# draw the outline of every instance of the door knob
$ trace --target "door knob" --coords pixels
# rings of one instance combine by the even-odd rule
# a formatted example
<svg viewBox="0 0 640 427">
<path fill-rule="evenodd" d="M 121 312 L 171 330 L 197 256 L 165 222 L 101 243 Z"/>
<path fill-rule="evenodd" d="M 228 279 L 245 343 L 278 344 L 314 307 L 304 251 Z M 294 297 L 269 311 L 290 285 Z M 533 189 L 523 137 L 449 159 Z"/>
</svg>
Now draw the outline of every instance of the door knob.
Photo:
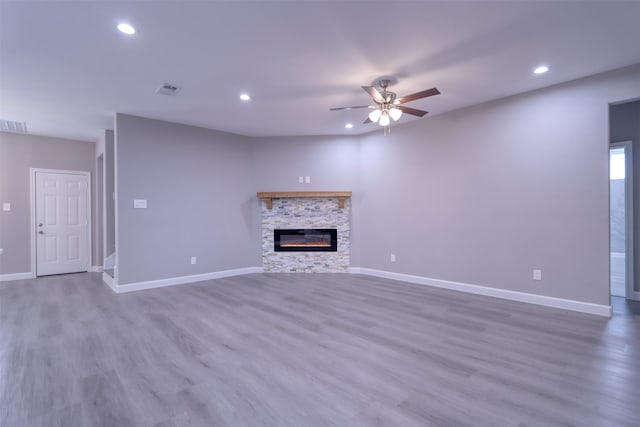
<svg viewBox="0 0 640 427">
<path fill-rule="evenodd" d="M 41 230 L 37 233 L 40 234 L 45 234 L 44 231 Z"/>
<path fill-rule="evenodd" d="M 41 223 L 39 223 L 38 226 L 41 227 L 44 225 Z"/>
</svg>

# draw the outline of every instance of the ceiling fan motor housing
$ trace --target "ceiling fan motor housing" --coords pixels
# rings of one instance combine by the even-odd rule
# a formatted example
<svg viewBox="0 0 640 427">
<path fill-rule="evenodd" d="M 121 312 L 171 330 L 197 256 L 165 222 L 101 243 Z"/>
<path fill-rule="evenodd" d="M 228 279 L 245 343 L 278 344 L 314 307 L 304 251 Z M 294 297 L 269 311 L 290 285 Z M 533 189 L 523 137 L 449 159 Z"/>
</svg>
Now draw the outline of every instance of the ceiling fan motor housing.
<svg viewBox="0 0 640 427">
<path fill-rule="evenodd" d="M 396 96 L 395 92 L 387 91 L 387 87 L 389 86 L 390 80 L 386 79 L 383 79 L 378 82 L 379 86 L 383 89 L 383 93 L 381 94 L 385 101 L 385 102 L 380 103 L 379 101 L 378 103 L 381 107 L 388 108 L 389 106 L 385 104 L 391 104 L 395 101 L 396 97 Z"/>
</svg>

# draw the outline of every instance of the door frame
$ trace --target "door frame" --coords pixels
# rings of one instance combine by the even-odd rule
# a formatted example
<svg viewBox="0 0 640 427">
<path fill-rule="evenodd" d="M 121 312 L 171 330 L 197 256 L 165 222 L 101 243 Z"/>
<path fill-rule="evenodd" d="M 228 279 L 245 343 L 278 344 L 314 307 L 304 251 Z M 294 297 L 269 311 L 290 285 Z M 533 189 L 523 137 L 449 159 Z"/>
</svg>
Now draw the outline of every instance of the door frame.
<svg viewBox="0 0 640 427">
<path fill-rule="evenodd" d="M 609 145 L 609 150 L 617 148 L 624 148 L 625 156 L 625 252 L 625 299 L 640 300 L 640 292 L 634 292 L 634 244 L 633 207 L 634 203 L 633 182 L 633 177 L 634 173 L 633 166 L 633 162 L 632 141 L 628 141 L 612 142 Z M 610 280 L 609 292 L 611 292 L 611 273 Z M 611 218 L 611 211 L 609 216 Z"/>
<path fill-rule="evenodd" d="M 92 258 L 92 241 L 93 223 L 91 207 L 92 194 L 91 189 L 91 173 L 86 171 L 78 171 L 36 168 L 30 168 L 30 225 L 31 229 L 30 234 L 30 243 L 31 273 L 32 277 L 37 277 L 36 256 L 36 215 L 35 211 L 36 207 L 36 173 L 52 173 L 78 175 L 86 176 L 88 184 L 87 187 L 87 218 L 88 222 L 87 233 L 87 237 L 89 264 L 89 271 L 92 271 L 92 267 L 93 263 Z"/>
</svg>

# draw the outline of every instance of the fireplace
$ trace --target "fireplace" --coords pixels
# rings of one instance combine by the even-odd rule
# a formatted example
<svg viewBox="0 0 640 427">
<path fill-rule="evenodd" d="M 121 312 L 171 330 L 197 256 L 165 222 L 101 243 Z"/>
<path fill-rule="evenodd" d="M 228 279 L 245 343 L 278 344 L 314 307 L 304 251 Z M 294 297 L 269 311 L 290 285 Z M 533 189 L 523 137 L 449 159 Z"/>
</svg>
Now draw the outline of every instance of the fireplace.
<svg viewBox="0 0 640 427">
<path fill-rule="evenodd" d="M 344 208 L 340 208 L 339 201 L 333 192 L 329 195 L 319 192 L 301 192 L 297 193 L 287 193 L 285 198 L 282 193 L 270 193 L 271 204 L 261 203 L 262 264 L 264 272 L 273 273 L 344 273 L 349 271 L 350 263 L 350 232 L 351 204 L 350 193 L 345 196 Z M 318 237 L 320 245 L 313 244 Z"/>
<path fill-rule="evenodd" d="M 337 229 L 274 229 L 274 251 L 279 252 L 311 252 L 324 251 L 337 252 Z"/>
</svg>

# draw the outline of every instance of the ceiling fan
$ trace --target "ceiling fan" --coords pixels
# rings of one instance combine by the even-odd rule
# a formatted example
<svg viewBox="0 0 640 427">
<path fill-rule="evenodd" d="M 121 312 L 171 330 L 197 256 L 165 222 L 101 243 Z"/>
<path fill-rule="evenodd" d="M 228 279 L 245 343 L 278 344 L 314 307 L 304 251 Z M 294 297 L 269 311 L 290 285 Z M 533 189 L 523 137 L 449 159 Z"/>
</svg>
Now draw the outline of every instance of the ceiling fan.
<svg viewBox="0 0 640 427">
<path fill-rule="evenodd" d="M 397 121 L 401 116 L 403 112 L 415 116 L 422 117 L 429 112 L 401 105 L 408 102 L 427 97 L 440 94 L 438 88 L 433 88 L 402 97 L 398 98 L 396 93 L 386 90 L 391 80 L 383 79 L 378 82 L 379 88 L 372 86 L 361 86 L 372 98 L 376 105 L 366 105 L 334 108 L 330 108 L 330 111 L 345 110 L 361 108 L 365 108 L 372 109 L 364 123 L 377 123 L 385 128 L 390 125 L 390 119 Z"/>
</svg>

